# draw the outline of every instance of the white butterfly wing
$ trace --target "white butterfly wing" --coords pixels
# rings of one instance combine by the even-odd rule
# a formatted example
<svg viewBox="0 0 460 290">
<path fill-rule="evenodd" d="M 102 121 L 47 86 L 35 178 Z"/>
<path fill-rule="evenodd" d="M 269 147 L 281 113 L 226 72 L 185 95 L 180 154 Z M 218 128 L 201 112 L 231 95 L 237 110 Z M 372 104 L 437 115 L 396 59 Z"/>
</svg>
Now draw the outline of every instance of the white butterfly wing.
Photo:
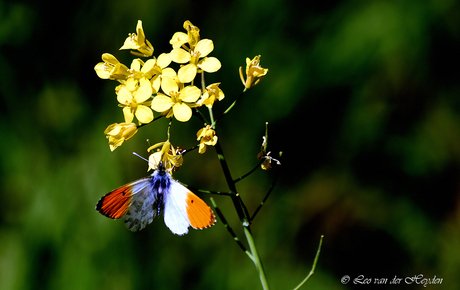
<svg viewBox="0 0 460 290">
<path fill-rule="evenodd" d="M 169 193 L 165 195 L 165 201 L 164 218 L 166 226 L 175 234 L 180 235 L 188 234 L 188 227 L 191 226 L 195 229 L 203 229 L 213 225 L 216 221 L 214 214 L 210 207 L 205 202 L 185 187 L 175 180 L 171 180 L 170 189 Z"/>
<path fill-rule="evenodd" d="M 188 189 L 180 184 L 176 181 L 171 179 L 171 183 L 170 185 L 169 192 L 165 192 L 164 199 L 164 220 L 167 227 L 175 234 L 179 235 L 183 235 L 188 233 L 188 228 L 190 224 L 187 214 L 187 195 L 189 191 Z"/>
</svg>

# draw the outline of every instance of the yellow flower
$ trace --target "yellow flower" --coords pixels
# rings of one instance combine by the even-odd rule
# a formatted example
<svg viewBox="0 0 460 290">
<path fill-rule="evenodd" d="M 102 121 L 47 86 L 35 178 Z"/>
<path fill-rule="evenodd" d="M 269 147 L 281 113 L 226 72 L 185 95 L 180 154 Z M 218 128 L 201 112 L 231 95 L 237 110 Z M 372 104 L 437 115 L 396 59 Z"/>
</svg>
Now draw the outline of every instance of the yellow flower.
<svg viewBox="0 0 460 290">
<path fill-rule="evenodd" d="M 215 72 L 220 69 L 221 65 L 220 61 L 214 57 L 206 57 L 214 48 L 212 40 L 207 39 L 203 39 L 198 42 L 194 48 L 188 51 L 183 48 L 175 48 L 170 52 L 170 56 L 171 60 L 177 63 L 183 64 L 184 63 L 189 63 L 180 68 L 178 72 L 178 77 L 180 82 L 184 83 L 188 83 L 193 81 L 197 73 L 204 71 L 210 73 Z"/>
<path fill-rule="evenodd" d="M 187 34 L 182 32 L 176 32 L 173 36 L 170 41 L 170 43 L 173 47 L 174 48 L 180 48 L 183 44 L 188 43 L 189 45 L 189 49 L 194 49 L 196 45 L 200 39 L 199 31 L 200 31 L 198 27 L 194 26 L 188 19 L 187 21 L 185 21 L 183 25 L 184 29 L 186 29 L 188 33 Z"/>
<path fill-rule="evenodd" d="M 199 105 L 205 104 L 208 108 L 212 108 L 213 104 L 217 98 L 217 100 L 221 101 L 225 96 L 222 90 L 218 87 L 221 83 L 214 83 L 212 84 L 207 86 L 205 91 L 202 97 L 199 102 Z"/>
<path fill-rule="evenodd" d="M 159 149 L 155 152 L 149 156 L 149 169 L 147 170 L 156 169 L 161 161 L 166 170 L 177 170 L 183 163 L 183 156 L 180 154 L 184 151 L 177 147 L 172 146 L 168 139 L 167 141 L 158 143 L 148 148 L 147 152 L 149 152 L 161 146 L 161 149 Z"/>
<path fill-rule="evenodd" d="M 187 32 L 188 39 L 188 43 L 191 49 L 192 48 L 193 49 L 200 40 L 199 28 L 195 26 L 188 20 L 186 20 L 183 25 L 184 29 L 186 29 L 188 33 Z"/>
<path fill-rule="evenodd" d="M 119 102 L 121 107 L 123 107 L 123 113 L 125 118 L 125 122 L 131 123 L 135 115 L 138 120 L 139 124 L 146 123 L 150 123 L 153 119 L 153 111 L 149 108 L 150 102 L 146 102 L 152 95 L 152 87 L 150 82 L 147 79 L 143 78 L 139 80 L 140 85 L 133 93 L 125 86 L 121 86 L 119 90 L 118 89 L 117 99 Z"/>
<path fill-rule="evenodd" d="M 191 118 L 192 114 L 191 107 L 199 106 L 195 102 L 200 98 L 201 92 L 196 86 L 187 86 L 180 89 L 178 84 L 173 77 L 168 76 L 164 76 L 161 85 L 162 91 L 166 94 L 159 93 L 155 96 L 152 102 L 152 109 L 163 114 L 168 118 L 174 116 L 178 121 L 185 122 Z"/>
<path fill-rule="evenodd" d="M 129 74 L 128 69 L 125 65 L 119 62 L 113 55 L 105 52 L 102 56 L 102 60 L 105 62 L 98 63 L 94 68 L 97 74 L 101 79 L 122 80 L 126 80 Z"/>
<path fill-rule="evenodd" d="M 148 60 L 144 63 L 141 59 L 134 59 L 129 70 L 130 77 L 138 78 L 144 77 L 148 79 L 155 75 L 161 74 L 162 69 L 167 67 L 171 62 L 168 54 L 163 53 L 157 58 L 153 58 Z"/>
<path fill-rule="evenodd" d="M 145 36 L 142 25 L 142 21 L 140 20 L 139 20 L 136 28 L 137 34 L 135 33 L 130 33 L 128 37 L 125 41 L 123 46 L 119 49 L 121 50 L 126 49 L 136 50 L 140 53 L 131 51 L 131 53 L 137 56 L 146 57 L 150 57 L 153 53 L 154 49 L 150 42 L 145 38 Z"/>
<path fill-rule="evenodd" d="M 206 145 L 213 146 L 217 143 L 218 136 L 217 138 L 215 131 L 210 127 L 212 126 L 208 125 L 197 132 L 197 138 L 200 142 L 199 149 L 199 153 L 202 154 L 206 152 Z"/>
<path fill-rule="evenodd" d="M 242 67 L 239 69 L 241 81 L 245 86 L 246 90 L 258 84 L 262 79 L 268 72 L 268 69 L 265 69 L 260 66 L 260 59 L 261 55 L 254 57 L 253 61 L 248 58 L 246 58 L 246 64 L 247 62 L 246 71 L 246 77 L 247 75 L 246 81 L 244 80 L 242 71 Z"/>
<path fill-rule="evenodd" d="M 182 32 L 176 32 L 172 37 L 170 41 L 169 42 L 173 47 L 174 48 L 179 48 L 184 44 L 188 42 L 188 36 L 186 33 Z"/>
<path fill-rule="evenodd" d="M 161 85 L 161 81 L 160 77 L 162 76 L 164 71 L 167 75 L 169 71 L 166 67 L 170 64 L 171 61 L 168 54 L 162 53 L 156 60 L 155 58 L 147 60 L 145 63 L 140 59 L 135 59 L 132 61 L 130 69 L 127 71 L 130 73 L 128 81 L 132 78 L 137 80 L 143 78 L 150 80 L 153 89 L 152 93 L 155 94 L 157 93 Z"/>
<path fill-rule="evenodd" d="M 138 130 L 136 124 L 132 123 L 115 123 L 108 126 L 104 132 L 104 133 L 109 141 L 109 146 L 111 151 L 114 151 L 118 147 L 122 145 L 124 141 L 126 141 L 130 139 L 136 134 Z"/>
</svg>

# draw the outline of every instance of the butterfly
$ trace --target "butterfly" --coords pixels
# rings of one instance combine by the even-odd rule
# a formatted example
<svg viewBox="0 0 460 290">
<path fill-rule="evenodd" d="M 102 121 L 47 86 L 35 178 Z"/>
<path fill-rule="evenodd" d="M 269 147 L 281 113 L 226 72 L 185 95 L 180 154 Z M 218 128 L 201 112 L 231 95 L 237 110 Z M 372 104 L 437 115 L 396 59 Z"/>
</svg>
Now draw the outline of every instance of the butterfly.
<svg viewBox="0 0 460 290">
<path fill-rule="evenodd" d="M 165 225 L 175 234 L 180 235 L 187 234 L 190 226 L 195 229 L 203 229 L 211 226 L 215 224 L 216 220 L 215 216 L 211 208 L 201 199 L 180 183 L 172 178 L 171 174 L 167 171 L 161 161 L 158 166 L 150 176 L 137 180 L 122 186 L 110 192 L 101 198 L 96 206 L 96 210 L 107 217 L 114 219 L 119 219 L 124 217 L 124 222 L 127 229 L 133 231 L 138 231 L 144 228 L 163 212 Z"/>
</svg>

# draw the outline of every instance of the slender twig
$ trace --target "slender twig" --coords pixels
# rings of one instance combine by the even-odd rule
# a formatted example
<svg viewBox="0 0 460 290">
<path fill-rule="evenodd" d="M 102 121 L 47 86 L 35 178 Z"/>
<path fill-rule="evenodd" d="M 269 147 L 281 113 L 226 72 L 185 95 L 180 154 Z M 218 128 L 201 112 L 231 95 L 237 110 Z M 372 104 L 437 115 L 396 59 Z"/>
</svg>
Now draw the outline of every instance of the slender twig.
<svg viewBox="0 0 460 290">
<path fill-rule="evenodd" d="M 263 266 L 256 247 L 250 227 L 249 215 L 247 209 L 242 200 L 239 194 L 237 193 L 236 186 L 231 176 L 230 171 L 221 147 L 219 140 L 214 146 L 220 162 L 228 185 L 230 190 L 231 195 L 230 195 L 238 216 L 243 226 L 243 229 L 250 248 L 253 259 L 252 259 L 256 266 L 259 276 L 262 285 L 264 290 L 268 290 L 269 289 Z"/>
<path fill-rule="evenodd" d="M 311 270 L 307 276 L 294 290 L 298 290 L 314 273 L 319 256 L 321 249 L 322 244 L 324 235 L 321 235 L 320 241 L 319 244 L 315 258 L 312 266 Z"/>
<path fill-rule="evenodd" d="M 210 198 L 217 215 L 220 219 L 234 240 L 238 245 L 246 254 L 250 259 L 254 261 L 254 257 L 252 255 L 241 242 L 233 230 L 229 225 L 226 220 L 222 212 L 218 207 L 213 198 L 212 197 Z"/>
<path fill-rule="evenodd" d="M 204 92 L 205 88 L 206 88 L 204 75 L 204 71 L 202 71 L 201 74 L 201 82 L 202 92 Z"/>
<path fill-rule="evenodd" d="M 251 174 L 256 170 L 258 169 L 260 165 L 264 162 L 264 159 L 261 159 L 257 165 L 247 173 L 240 177 L 234 180 L 233 182 L 236 183 L 242 180 L 247 177 Z"/>
<path fill-rule="evenodd" d="M 196 145 L 190 148 L 191 149 L 186 149 L 186 150 L 178 154 L 179 155 L 184 155 L 189 152 L 190 152 L 199 148 L 199 145 Z"/>
<path fill-rule="evenodd" d="M 237 192 L 235 184 L 232 179 L 231 174 L 222 149 L 218 140 L 214 147 L 218 156 L 225 177 L 230 190 L 231 195 L 230 196 L 233 202 L 239 218 L 243 226 L 249 225 L 249 215 L 246 207 L 242 201 L 240 196 Z"/>
<path fill-rule="evenodd" d="M 137 126 L 137 128 L 140 128 L 149 124 L 153 123 L 155 121 L 164 117 L 165 116 L 162 115 L 155 117 L 151 122 L 147 123 L 143 123 Z"/>
<path fill-rule="evenodd" d="M 252 222 L 257 214 L 265 203 L 268 198 L 276 185 L 276 182 L 279 175 L 279 170 L 278 170 L 275 175 L 272 182 L 270 187 L 265 196 L 255 211 L 251 217 L 251 222 Z"/>
<path fill-rule="evenodd" d="M 198 117 L 203 124 L 210 124 L 202 112 L 197 108 L 194 109 L 195 113 L 194 115 Z"/>
<path fill-rule="evenodd" d="M 235 106 L 238 101 L 244 94 L 246 90 L 246 88 L 235 100 L 219 117 L 212 123 L 212 127 L 215 128 L 215 124 Z"/>
<path fill-rule="evenodd" d="M 210 119 L 212 126 L 213 131 L 215 128 L 215 124 L 216 124 L 215 122 L 212 108 L 208 107 L 209 117 L 210 115 Z"/>
<path fill-rule="evenodd" d="M 208 194 L 219 195 L 230 196 L 231 194 L 232 193 L 225 192 L 213 191 L 200 189 L 193 187 L 188 186 L 188 185 L 182 183 L 183 185 L 189 189 L 194 192 L 198 192 Z"/>
</svg>

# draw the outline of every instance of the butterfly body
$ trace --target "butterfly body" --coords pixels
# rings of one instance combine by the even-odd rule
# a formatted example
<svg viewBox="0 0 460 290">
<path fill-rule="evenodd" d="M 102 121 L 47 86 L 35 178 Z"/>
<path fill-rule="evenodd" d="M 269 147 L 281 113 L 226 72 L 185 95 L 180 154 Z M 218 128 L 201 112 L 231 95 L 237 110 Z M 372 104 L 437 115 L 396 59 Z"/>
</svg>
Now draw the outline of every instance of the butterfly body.
<svg viewBox="0 0 460 290">
<path fill-rule="evenodd" d="M 163 213 L 166 226 L 175 234 L 180 235 L 188 233 L 188 229 L 191 225 L 194 229 L 202 229 L 213 225 L 216 222 L 214 214 L 209 206 L 197 196 L 177 181 L 172 178 L 171 176 L 160 163 L 159 167 L 149 176 L 127 184 L 112 191 L 101 198 L 96 206 L 96 210 L 102 214 L 110 218 L 115 219 L 125 218 L 125 226 L 132 231 L 138 231 L 143 229 L 149 224 L 158 216 Z"/>
</svg>

